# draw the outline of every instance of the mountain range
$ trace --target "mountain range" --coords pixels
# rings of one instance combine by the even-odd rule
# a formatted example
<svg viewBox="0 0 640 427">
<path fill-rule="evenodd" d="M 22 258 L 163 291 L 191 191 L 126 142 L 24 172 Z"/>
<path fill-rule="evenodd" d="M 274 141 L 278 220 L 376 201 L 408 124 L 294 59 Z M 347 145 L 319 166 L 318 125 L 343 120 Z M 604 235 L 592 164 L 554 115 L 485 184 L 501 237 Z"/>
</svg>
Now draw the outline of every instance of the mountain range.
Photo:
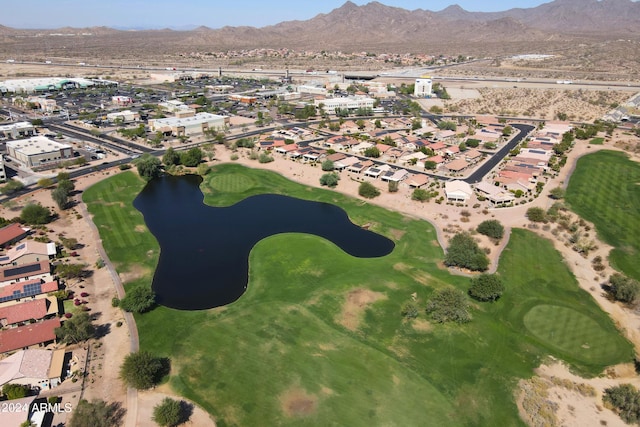
<svg viewBox="0 0 640 427">
<path fill-rule="evenodd" d="M 583 42 L 591 40 L 640 39 L 640 3 L 629 0 L 556 0 L 533 8 L 515 8 L 501 12 L 469 12 L 456 5 L 437 12 L 419 9 L 411 11 L 385 5 L 376 1 L 360 6 L 348 1 L 343 6 L 305 21 L 288 21 L 260 28 L 242 26 L 213 29 L 201 26 L 188 31 L 162 30 L 127 31 L 103 27 L 81 28 L 65 28 L 54 30 L 23 30 L 0 26 L 0 38 L 6 40 L 41 33 L 90 33 L 95 36 L 114 38 L 121 41 L 130 40 L 134 45 L 137 39 L 147 47 L 149 37 L 162 41 L 167 49 L 177 51 L 181 49 L 216 51 L 257 48 L 284 48 L 337 51 L 425 51 L 427 46 L 456 47 L 483 47 L 494 52 L 503 46 L 505 50 L 512 50 L 513 46 L 531 43 L 548 43 Z"/>
</svg>

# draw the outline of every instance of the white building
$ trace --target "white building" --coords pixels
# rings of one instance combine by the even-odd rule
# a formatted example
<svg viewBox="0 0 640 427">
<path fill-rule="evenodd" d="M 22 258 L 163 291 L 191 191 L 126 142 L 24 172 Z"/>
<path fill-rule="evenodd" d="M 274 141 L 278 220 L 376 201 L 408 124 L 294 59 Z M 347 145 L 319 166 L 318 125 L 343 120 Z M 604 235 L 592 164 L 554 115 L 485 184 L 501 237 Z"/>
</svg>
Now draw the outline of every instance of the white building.
<svg viewBox="0 0 640 427">
<path fill-rule="evenodd" d="M 97 86 L 117 86 L 118 82 L 98 79 L 74 78 L 66 78 L 51 77 L 47 78 L 13 79 L 0 82 L 0 92 L 5 93 L 25 93 L 44 92 L 58 90 L 81 88 L 85 88 Z"/>
<path fill-rule="evenodd" d="M 108 120 L 114 122 L 118 121 L 122 121 L 122 123 L 128 123 L 140 120 L 140 115 L 138 112 L 134 112 L 130 110 L 126 110 L 122 111 L 114 112 L 110 113 L 106 116 Z"/>
<path fill-rule="evenodd" d="M 2 125 L 0 125 L 0 136 L 2 136 L 15 139 L 20 137 L 31 136 L 33 135 L 35 129 L 32 123 L 28 122 L 18 122 Z"/>
<path fill-rule="evenodd" d="M 179 117 L 155 119 L 148 120 L 151 131 L 156 132 L 171 133 L 175 136 L 201 134 L 210 129 L 223 129 L 229 122 L 229 116 L 224 116 L 216 115 L 209 113 L 199 113 L 191 117 Z"/>
<path fill-rule="evenodd" d="M 329 114 L 335 114 L 336 109 L 344 110 L 345 109 L 352 111 L 360 109 L 373 109 L 375 100 L 372 98 L 364 96 L 351 96 L 353 97 L 334 98 L 330 98 L 314 101 L 314 106 L 319 107 L 322 103 L 324 106 L 324 111 Z"/>
<path fill-rule="evenodd" d="M 448 202 L 457 202 L 466 203 L 471 197 L 473 193 L 471 186 L 467 183 L 463 181 L 459 180 L 447 182 L 445 184 L 445 194 Z"/>
<path fill-rule="evenodd" d="M 306 93 L 318 95 L 326 95 L 327 93 L 327 89 L 323 87 L 308 85 L 300 85 L 296 87 L 297 92 L 304 93 Z"/>
<path fill-rule="evenodd" d="M 1 154 L 0 156 L 0 182 L 4 182 L 8 179 L 6 179 L 5 162 L 4 158 Z"/>
<path fill-rule="evenodd" d="M 8 155 L 28 167 L 32 167 L 60 162 L 62 160 L 73 158 L 73 148 L 69 145 L 57 142 L 43 136 L 35 136 L 24 140 L 8 141 L 6 144 Z"/>
<path fill-rule="evenodd" d="M 432 94 L 432 78 L 425 76 L 417 79 L 415 83 L 414 92 L 414 96 L 422 98 L 426 97 L 430 97 Z"/>
</svg>

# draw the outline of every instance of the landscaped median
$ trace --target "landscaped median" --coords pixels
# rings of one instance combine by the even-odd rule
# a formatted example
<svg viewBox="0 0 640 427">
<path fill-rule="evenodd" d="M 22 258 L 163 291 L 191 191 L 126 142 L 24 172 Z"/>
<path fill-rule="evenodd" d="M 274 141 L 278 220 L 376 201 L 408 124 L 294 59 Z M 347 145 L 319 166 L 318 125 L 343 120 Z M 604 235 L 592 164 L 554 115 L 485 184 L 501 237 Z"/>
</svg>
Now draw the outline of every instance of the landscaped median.
<svg viewBox="0 0 640 427">
<path fill-rule="evenodd" d="M 609 365 L 633 360 L 632 348 L 588 294 L 582 290 L 550 243 L 525 230 L 514 230 L 498 270 L 506 287 L 503 296 L 494 303 L 470 300 L 472 321 L 462 324 L 436 324 L 424 311 L 432 291 L 451 285 L 467 293 L 470 279 L 452 275 L 442 266 L 443 254 L 431 225 L 328 190 L 314 189 L 290 181 L 275 173 L 232 164 L 215 166 L 201 184 L 207 205 L 228 206 L 254 194 L 275 193 L 336 204 L 344 209 L 354 223 L 363 225 L 394 240 L 397 246 L 389 256 L 368 259 L 351 257 L 327 240 L 304 234 L 279 234 L 263 240 L 254 247 L 249 260 L 250 278 L 246 293 L 230 306 L 202 311 L 181 311 L 160 307 L 137 317 L 141 349 L 172 360 L 171 387 L 215 415 L 219 425 L 457 425 L 520 425 L 514 392 L 518 378 L 528 378 L 547 354 L 567 360 L 577 372 L 595 376 Z M 84 197 L 97 225 L 107 252 L 118 269 L 131 281 L 124 287 L 149 286 L 160 248 L 131 203 L 145 183 L 132 173 L 121 173 L 86 190 Z M 418 307 L 417 318 L 406 318 L 400 313 L 408 302 Z M 550 330 L 562 322 L 562 330 Z"/>
</svg>

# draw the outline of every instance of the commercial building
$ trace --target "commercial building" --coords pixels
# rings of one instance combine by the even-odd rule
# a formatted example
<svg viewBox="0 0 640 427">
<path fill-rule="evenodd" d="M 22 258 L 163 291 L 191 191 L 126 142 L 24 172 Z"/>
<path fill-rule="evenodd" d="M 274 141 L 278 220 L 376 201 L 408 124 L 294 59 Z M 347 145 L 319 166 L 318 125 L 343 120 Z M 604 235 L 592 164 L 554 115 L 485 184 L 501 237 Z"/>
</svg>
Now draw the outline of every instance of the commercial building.
<svg viewBox="0 0 640 427">
<path fill-rule="evenodd" d="M 49 78 L 42 78 L 20 79 L 8 80 L 0 82 L 0 93 L 31 93 L 52 91 L 79 88 L 87 88 L 97 86 L 117 86 L 118 82 L 99 79 L 73 78 L 61 78 L 51 77 Z"/>
<path fill-rule="evenodd" d="M 427 76 L 423 76 L 415 80 L 414 96 L 423 98 L 426 97 L 431 97 L 432 93 L 432 81 L 431 77 Z"/>
<path fill-rule="evenodd" d="M 169 118 L 153 119 L 149 120 L 149 126 L 152 132 L 157 132 L 170 133 L 175 136 L 201 134 L 211 129 L 223 129 L 229 122 L 229 116 L 224 116 L 216 115 L 209 113 L 199 113 L 191 117 L 179 118 L 180 117 Z"/>
<path fill-rule="evenodd" d="M 33 167 L 57 163 L 64 160 L 73 158 L 73 150 L 72 146 L 54 141 L 43 136 L 35 136 L 24 140 L 8 141 L 6 144 L 8 155 L 28 167 Z"/>
<path fill-rule="evenodd" d="M 318 99 L 314 101 L 314 105 L 319 108 L 320 104 L 323 104 L 324 111 L 329 114 L 335 114 L 336 110 L 345 110 L 354 111 L 360 109 L 373 109 L 375 100 L 372 98 L 364 96 L 351 96 L 353 97 L 334 98 Z"/>
<path fill-rule="evenodd" d="M 134 122 L 140 120 L 140 115 L 138 112 L 134 112 L 130 110 L 123 111 L 114 112 L 106 114 L 107 119 L 112 122 L 120 121 L 123 123 L 127 123 Z"/>
<path fill-rule="evenodd" d="M 15 139 L 28 136 L 32 136 L 35 132 L 35 128 L 32 123 L 28 122 L 17 122 L 8 124 L 0 125 L 0 136 Z"/>
</svg>

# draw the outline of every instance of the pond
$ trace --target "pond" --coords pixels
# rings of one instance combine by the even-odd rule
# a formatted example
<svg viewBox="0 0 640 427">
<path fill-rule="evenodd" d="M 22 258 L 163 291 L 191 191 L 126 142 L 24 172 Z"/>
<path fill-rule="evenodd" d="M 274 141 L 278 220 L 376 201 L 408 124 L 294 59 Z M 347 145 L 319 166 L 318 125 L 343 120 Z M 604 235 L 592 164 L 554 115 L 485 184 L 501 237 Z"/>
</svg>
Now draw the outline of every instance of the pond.
<svg viewBox="0 0 640 427">
<path fill-rule="evenodd" d="M 274 234 L 294 232 L 312 234 L 327 239 L 350 255 L 363 258 L 380 257 L 391 253 L 395 245 L 390 239 L 360 227 L 352 223 L 343 209 L 330 204 L 303 200 L 286 196 L 271 194 L 252 196 L 230 207 L 214 207 L 203 204 L 204 197 L 199 187 L 202 180 L 197 176 L 190 175 L 181 177 L 167 176 L 150 181 L 134 201 L 134 205 L 144 216 L 147 227 L 159 242 L 161 251 L 152 286 L 159 304 L 172 308 L 186 310 L 200 310 L 226 305 L 238 299 L 246 290 L 248 282 L 248 262 L 250 250 L 261 240 Z"/>
</svg>

